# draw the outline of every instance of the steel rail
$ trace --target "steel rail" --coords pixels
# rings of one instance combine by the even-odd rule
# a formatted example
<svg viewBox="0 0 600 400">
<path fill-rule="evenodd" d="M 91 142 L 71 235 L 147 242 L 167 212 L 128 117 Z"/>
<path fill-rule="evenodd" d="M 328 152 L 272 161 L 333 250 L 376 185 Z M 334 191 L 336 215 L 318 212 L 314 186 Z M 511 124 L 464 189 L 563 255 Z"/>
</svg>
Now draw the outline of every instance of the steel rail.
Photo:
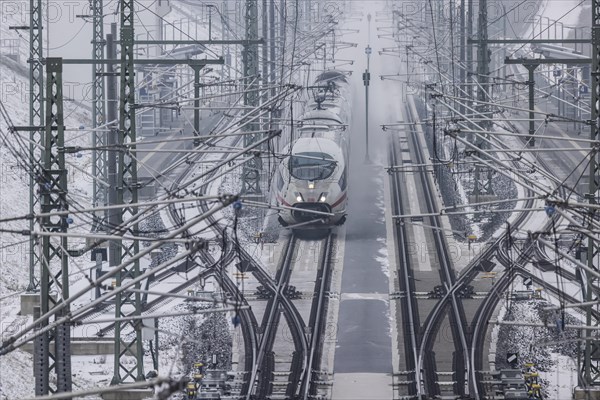
<svg viewBox="0 0 600 400">
<path fill-rule="evenodd" d="M 303 358 L 303 366 L 306 366 L 306 358 L 308 347 L 308 340 L 305 333 L 305 325 L 299 312 L 290 299 L 285 296 L 280 296 L 280 300 L 284 315 L 291 330 L 296 350 L 299 351 Z M 243 260 L 252 264 L 253 273 L 257 279 L 264 287 L 269 289 L 272 293 L 276 294 L 279 289 L 277 285 L 260 264 L 257 263 L 241 246 L 238 250 Z M 249 400 L 250 393 L 249 391 L 247 398 Z"/>
<path fill-rule="evenodd" d="M 408 370 L 413 369 L 415 374 L 415 386 L 409 386 L 409 394 L 415 395 L 420 399 L 424 394 L 424 389 L 422 385 L 423 379 L 421 375 L 421 367 L 418 356 L 419 350 L 419 341 L 417 335 L 417 330 L 420 326 L 417 304 L 413 301 L 414 285 L 414 281 L 411 280 L 411 275 L 410 271 L 411 267 L 410 259 L 407 253 L 408 239 L 405 224 L 397 224 L 395 231 L 396 248 L 400 254 L 400 264 L 402 269 L 399 273 L 398 279 L 401 289 L 405 295 L 401 298 L 402 316 L 402 324 L 404 332 L 404 338 L 405 356 Z M 394 203 L 392 205 L 397 213 L 404 213 L 404 206 L 400 191 L 400 183 L 398 175 L 393 175 L 392 183 Z M 390 137 L 391 144 L 388 156 L 392 161 L 392 165 L 397 165 L 397 155 L 396 142 L 393 137 Z M 405 340 L 407 335 L 410 341 Z M 408 355 L 412 353 L 412 357 Z"/>
<path fill-rule="evenodd" d="M 296 349 L 300 349 L 302 354 L 306 354 L 306 350 L 308 346 L 306 337 L 304 333 L 304 327 L 301 316 L 290 300 L 283 296 L 281 302 L 285 316 L 288 321 L 291 328 L 295 326 L 299 328 L 291 330 Z M 240 246 L 236 243 L 226 252 L 231 255 L 231 261 L 236 256 L 240 256 L 240 261 L 244 261 L 251 265 L 251 269 L 253 274 L 262 285 L 273 293 L 277 293 L 277 286 L 263 267 Z M 207 219 L 208 224 L 218 237 L 223 237 L 224 233 L 224 228 L 219 226 L 215 218 L 213 217 Z M 194 169 L 194 163 L 190 163 L 185 166 L 187 172 L 181 175 L 171 189 L 180 189 L 179 183 Z M 242 393 L 248 399 L 253 394 L 255 378 L 251 375 L 248 379 L 247 390 L 243 390 Z M 253 356 L 252 367 L 246 371 L 254 371 L 260 356 L 258 349 L 252 348 Z M 203 174 L 204 179 L 209 179 L 219 171 L 215 168 Z M 201 210 L 206 209 L 206 204 L 199 204 Z M 202 158 L 202 154 L 196 154 L 197 159 Z M 171 213 L 177 214 L 173 205 Z M 199 190 L 205 190 L 207 186 L 203 185 Z M 246 366 L 251 363 L 247 359 Z M 239 136 L 234 140 L 240 141 Z M 257 333 L 250 334 L 255 337 Z"/>
<path fill-rule="evenodd" d="M 315 295 L 311 309 L 311 314 L 309 320 L 309 325 L 312 329 L 311 340 L 308 357 L 308 361 L 307 366 L 304 371 L 304 376 L 301 383 L 301 399 L 307 400 L 312 396 L 316 395 L 316 388 L 313 383 L 312 374 L 313 365 L 319 365 L 321 360 L 322 350 L 322 342 L 324 331 L 324 320 L 325 309 L 327 305 L 326 293 L 328 292 L 330 284 L 331 260 L 335 240 L 334 236 L 331 232 L 324 240 L 321 255 L 319 272 L 315 286 Z"/>
<path fill-rule="evenodd" d="M 278 326 L 279 314 L 280 298 L 285 296 L 281 289 L 286 288 L 289 281 L 290 272 L 296 247 L 296 237 L 292 235 L 288 237 L 276 275 L 276 285 L 273 292 L 273 296 L 269 301 L 266 308 L 262 325 L 262 339 L 260 342 L 257 361 L 251 373 L 250 382 L 251 387 L 254 387 L 256 381 L 263 382 L 270 382 L 273 365 L 267 364 L 265 368 L 263 364 L 265 356 L 272 351 L 276 338 Z M 267 396 L 269 390 L 268 385 L 261 383 L 256 395 L 262 398 Z"/>
<path fill-rule="evenodd" d="M 430 225 L 436 228 L 432 232 L 441 269 L 440 273 L 441 283 L 445 286 L 449 296 L 450 305 L 452 309 L 451 325 L 455 337 L 459 339 L 461 348 L 456 348 L 458 354 L 462 354 L 465 371 L 465 381 L 463 390 L 459 390 L 459 395 L 468 395 L 472 384 L 469 372 L 470 365 L 467 336 L 464 331 L 467 324 L 462 305 L 456 298 L 454 290 L 450 290 L 456 281 L 451 263 L 451 259 L 448 253 L 446 241 L 440 231 L 442 225 L 438 215 L 430 216 Z M 429 353 L 433 343 L 433 337 L 437 335 L 437 331 L 440 323 L 445 314 L 438 311 L 430 322 L 433 329 L 426 330 L 422 339 L 419 357 L 419 364 L 424 367 L 425 352 Z M 419 171 L 422 186 L 425 197 L 426 206 L 429 213 L 437 213 L 436 201 L 434 197 L 432 184 L 427 174 L 423 171 Z M 410 128 L 410 132 L 417 163 L 421 164 L 426 161 L 413 124 Z M 410 121 L 418 119 L 407 105 L 407 114 Z M 439 307 L 443 309 L 447 305 L 443 304 Z M 433 385 L 429 386 L 434 389 Z"/>
<path fill-rule="evenodd" d="M 514 278 L 510 279 L 509 274 L 504 274 L 502 278 L 494 284 L 485 300 L 480 306 L 476 312 L 471 325 L 473 332 L 473 342 L 471 348 L 472 376 L 475 383 L 474 390 L 477 396 L 483 388 L 476 378 L 477 371 L 482 370 L 483 364 L 483 347 L 485 342 L 484 338 L 487 332 L 487 324 L 501 297 L 497 295 L 505 291 Z M 496 257 L 506 268 L 510 268 L 510 261 L 507 255 L 503 251 L 506 238 L 502 237 L 499 241 L 497 248 Z M 528 260 L 532 258 L 532 253 L 540 254 L 539 246 L 534 247 L 531 243 L 519 256 L 518 261 Z M 528 214 L 521 212 L 513 224 L 513 228 L 515 229 L 521 226 L 526 221 Z M 534 198 L 532 197 L 533 191 L 526 189 L 526 202 L 525 209 L 533 206 Z M 522 275 L 530 276 L 533 280 L 542 283 L 544 286 L 548 284 L 536 277 L 523 268 L 519 267 Z M 548 169 L 547 165 L 543 159 L 537 159 L 543 169 Z M 510 122 L 507 123 L 513 130 L 517 131 L 516 126 Z M 546 227 L 550 227 L 550 222 L 547 222 Z M 483 328 L 485 323 L 486 329 Z M 558 189 L 562 191 L 565 189 Z"/>
</svg>

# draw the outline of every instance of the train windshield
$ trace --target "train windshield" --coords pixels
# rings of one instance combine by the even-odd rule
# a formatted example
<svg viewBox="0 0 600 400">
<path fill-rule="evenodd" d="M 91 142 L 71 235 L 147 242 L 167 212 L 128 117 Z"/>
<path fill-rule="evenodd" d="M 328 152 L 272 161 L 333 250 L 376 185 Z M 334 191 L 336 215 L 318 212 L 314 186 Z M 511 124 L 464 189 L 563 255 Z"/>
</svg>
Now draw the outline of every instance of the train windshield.
<svg viewBox="0 0 600 400">
<path fill-rule="evenodd" d="M 335 160 L 329 154 L 317 152 L 302 152 L 290 157 L 289 168 L 292 176 L 297 179 L 314 181 L 315 180 L 322 180 L 327 178 L 333 174 L 336 164 Z"/>
</svg>

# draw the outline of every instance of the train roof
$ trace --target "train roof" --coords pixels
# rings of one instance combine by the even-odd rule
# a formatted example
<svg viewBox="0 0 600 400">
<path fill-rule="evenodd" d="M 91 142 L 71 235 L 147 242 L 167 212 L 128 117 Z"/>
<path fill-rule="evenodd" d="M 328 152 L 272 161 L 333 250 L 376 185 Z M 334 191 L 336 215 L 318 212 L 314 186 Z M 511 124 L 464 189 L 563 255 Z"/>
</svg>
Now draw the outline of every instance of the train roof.
<svg viewBox="0 0 600 400">
<path fill-rule="evenodd" d="M 342 125 L 343 121 L 340 118 L 338 113 L 332 112 L 331 109 L 314 109 L 305 113 L 302 117 L 302 119 L 305 123 L 311 120 L 326 120 L 336 122 Z"/>
<path fill-rule="evenodd" d="M 330 81 L 339 80 L 347 83 L 348 81 L 346 75 L 342 72 L 335 70 L 329 70 L 331 71 L 326 71 L 322 73 L 316 78 L 315 82 L 324 81 Z"/>
<path fill-rule="evenodd" d="M 332 156 L 336 161 L 340 161 L 343 156 L 342 150 L 338 144 L 332 140 L 318 137 L 312 137 L 308 138 L 300 138 L 293 144 L 291 154 L 294 155 L 307 152 L 315 152 L 324 153 Z"/>
</svg>

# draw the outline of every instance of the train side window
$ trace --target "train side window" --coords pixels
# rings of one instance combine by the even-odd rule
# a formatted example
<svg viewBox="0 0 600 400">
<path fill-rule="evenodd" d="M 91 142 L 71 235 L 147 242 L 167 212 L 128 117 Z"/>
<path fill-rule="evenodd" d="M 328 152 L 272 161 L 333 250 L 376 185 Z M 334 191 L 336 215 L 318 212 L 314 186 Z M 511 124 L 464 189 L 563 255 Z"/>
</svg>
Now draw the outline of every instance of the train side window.
<svg viewBox="0 0 600 400">
<path fill-rule="evenodd" d="M 338 182 L 339 185 L 341 190 L 343 191 L 346 189 L 347 183 L 347 171 L 345 167 Z"/>
<path fill-rule="evenodd" d="M 277 172 L 276 182 L 277 190 L 281 192 L 284 186 L 284 181 L 282 175 L 280 171 Z"/>
</svg>

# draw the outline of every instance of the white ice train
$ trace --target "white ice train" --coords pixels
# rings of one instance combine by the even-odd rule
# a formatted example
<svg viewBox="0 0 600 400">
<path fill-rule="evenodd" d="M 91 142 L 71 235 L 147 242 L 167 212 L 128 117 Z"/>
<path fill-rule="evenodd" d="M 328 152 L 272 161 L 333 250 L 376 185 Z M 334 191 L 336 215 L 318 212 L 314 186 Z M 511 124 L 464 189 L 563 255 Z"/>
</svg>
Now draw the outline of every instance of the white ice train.
<svg viewBox="0 0 600 400">
<path fill-rule="evenodd" d="M 317 77 L 312 92 L 314 97 L 308 104 L 295 132 L 296 139 L 283 149 L 283 153 L 287 155 L 279 165 L 274 184 L 277 192 L 276 199 L 279 206 L 283 206 L 279 213 L 279 222 L 284 226 L 289 226 L 296 229 L 319 229 L 344 224 L 346 216 L 349 149 L 348 126 L 350 122 L 350 89 L 347 76 L 341 72 L 333 70 L 324 72 Z"/>
</svg>

